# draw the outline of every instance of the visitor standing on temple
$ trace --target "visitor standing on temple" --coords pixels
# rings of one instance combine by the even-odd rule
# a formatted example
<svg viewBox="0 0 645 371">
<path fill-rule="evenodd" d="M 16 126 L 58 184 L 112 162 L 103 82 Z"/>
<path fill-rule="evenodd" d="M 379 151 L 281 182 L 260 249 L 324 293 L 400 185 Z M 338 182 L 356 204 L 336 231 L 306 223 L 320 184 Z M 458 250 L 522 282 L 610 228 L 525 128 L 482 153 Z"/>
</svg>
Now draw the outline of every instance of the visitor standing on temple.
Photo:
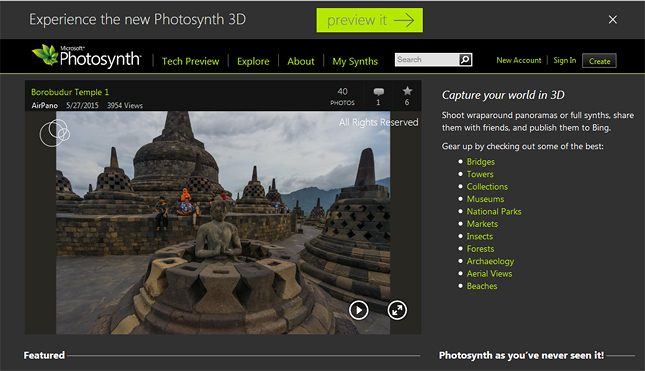
<svg viewBox="0 0 645 371">
<path fill-rule="evenodd" d="M 159 200 L 155 206 L 155 210 L 157 214 L 155 218 L 156 222 L 156 230 L 159 231 L 162 226 L 164 230 L 167 230 L 168 224 L 168 204 L 164 196 L 160 196 Z"/>
</svg>

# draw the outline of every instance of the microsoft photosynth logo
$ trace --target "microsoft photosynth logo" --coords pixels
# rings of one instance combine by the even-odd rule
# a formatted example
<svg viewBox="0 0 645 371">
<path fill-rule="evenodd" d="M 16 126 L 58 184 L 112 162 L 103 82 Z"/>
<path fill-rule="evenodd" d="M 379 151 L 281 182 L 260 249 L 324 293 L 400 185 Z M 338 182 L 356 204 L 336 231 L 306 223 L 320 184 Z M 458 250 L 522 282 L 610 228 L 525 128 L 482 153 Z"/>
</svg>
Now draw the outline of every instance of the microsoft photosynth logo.
<svg viewBox="0 0 645 371">
<path fill-rule="evenodd" d="M 33 49 L 32 51 L 38 58 L 42 59 L 45 64 L 52 66 L 56 63 L 59 63 L 57 58 L 60 53 L 56 52 L 53 45 L 50 47 L 42 43 L 42 49 Z"/>
</svg>

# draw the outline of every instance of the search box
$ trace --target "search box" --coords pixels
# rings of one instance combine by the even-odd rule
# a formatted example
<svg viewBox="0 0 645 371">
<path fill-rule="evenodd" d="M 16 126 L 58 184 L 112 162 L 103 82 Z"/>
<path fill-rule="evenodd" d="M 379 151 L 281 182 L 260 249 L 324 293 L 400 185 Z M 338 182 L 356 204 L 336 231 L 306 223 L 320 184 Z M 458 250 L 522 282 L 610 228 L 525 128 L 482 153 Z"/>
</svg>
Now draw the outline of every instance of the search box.
<svg viewBox="0 0 645 371">
<path fill-rule="evenodd" d="M 473 67 L 473 53 L 395 53 L 395 67 Z"/>
</svg>

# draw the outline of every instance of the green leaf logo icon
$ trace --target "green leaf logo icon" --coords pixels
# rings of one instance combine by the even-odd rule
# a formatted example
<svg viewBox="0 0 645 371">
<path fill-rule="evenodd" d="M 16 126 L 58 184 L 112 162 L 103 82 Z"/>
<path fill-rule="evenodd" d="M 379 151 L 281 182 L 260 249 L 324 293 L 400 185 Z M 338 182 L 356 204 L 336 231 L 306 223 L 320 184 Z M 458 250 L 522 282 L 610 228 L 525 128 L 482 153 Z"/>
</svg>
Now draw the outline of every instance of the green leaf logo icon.
<svg viewBox="0 0 645 371">
<path fill-rule="evenodd" d="M 42 59 L 45 64 L 52 66 L 56 63 L 58 63 L 57 56 L 58 58 L 59 53 L 55 51 L 54 46 L 49 47 L 42 43 L 42 49 L 33 49 L 32 51 L 38 58 Z"/>
</svg>

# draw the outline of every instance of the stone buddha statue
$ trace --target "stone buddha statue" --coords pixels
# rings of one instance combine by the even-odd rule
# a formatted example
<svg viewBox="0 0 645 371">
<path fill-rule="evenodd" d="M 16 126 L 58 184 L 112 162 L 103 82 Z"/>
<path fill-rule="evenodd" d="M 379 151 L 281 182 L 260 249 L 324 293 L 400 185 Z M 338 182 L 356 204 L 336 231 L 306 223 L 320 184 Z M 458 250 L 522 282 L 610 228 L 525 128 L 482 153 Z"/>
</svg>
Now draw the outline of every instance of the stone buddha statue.
<svg viewBox="0 0 645 371">
<path fill-rule="evenodd" d="M 196 240 L 195 255 L 198 258 L 214 258 L 222 256 L 234 256 L 242 254 L 242 248 L 237 228 L 235 225 L 224 221 L 226 213 L 226 202 L 217 200 L 210 205 L 210 212 L 213 220 L 200 226 L 197 232 Z"/>
</svg>

